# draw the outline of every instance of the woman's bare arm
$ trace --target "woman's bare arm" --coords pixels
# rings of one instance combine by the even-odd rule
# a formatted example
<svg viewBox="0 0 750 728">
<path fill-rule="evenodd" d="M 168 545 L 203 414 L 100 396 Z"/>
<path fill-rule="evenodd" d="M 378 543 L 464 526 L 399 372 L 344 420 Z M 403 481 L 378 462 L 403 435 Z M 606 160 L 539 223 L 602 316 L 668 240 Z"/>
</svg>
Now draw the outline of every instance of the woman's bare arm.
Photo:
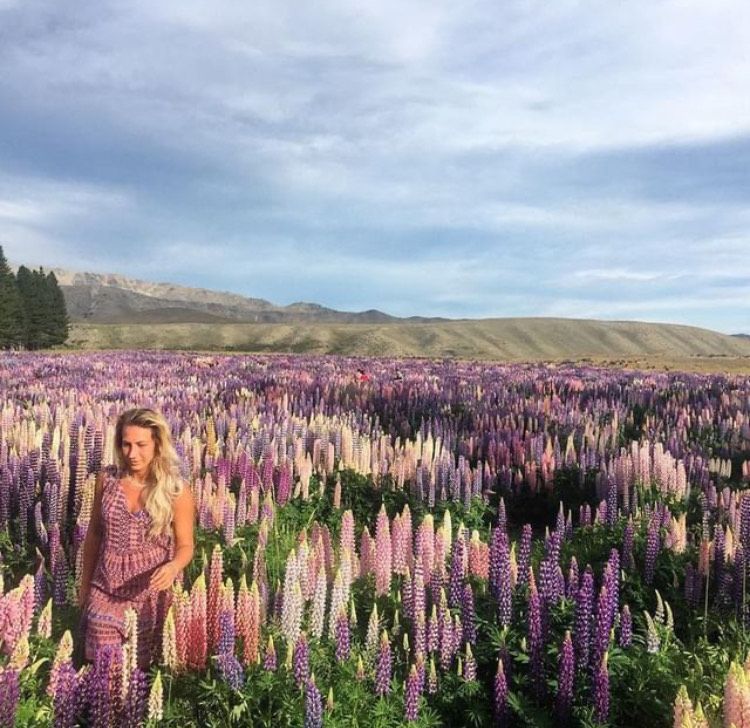
<svg viewBox="0 0 750 728">
<path fill-rule="evenodd" d="M 189 487 L 186 483 L 181 493 L 174 501 L 173 510 L 173 527 L 175 542 L 174 554 L 172 560 L 157 569 L 151 577 L 150 584 L 151 588 L 159 590 L 169 588 L 179 572 L 192 560 L 194 551 L 194 533 L 195 511 L 193 495 Z"/>
<path fill-rule="evenodd" d="M 101 472 L 96 476 L 95 491 L 90 520 L 83 546 L 83 561 L 80 588 L 78 596 L 78 607 L 84 607 L 90 590 L 90 584 L 99 554 L 102 532 L 102 521 L 101 514 L 103 475 Z"/>
</svg>

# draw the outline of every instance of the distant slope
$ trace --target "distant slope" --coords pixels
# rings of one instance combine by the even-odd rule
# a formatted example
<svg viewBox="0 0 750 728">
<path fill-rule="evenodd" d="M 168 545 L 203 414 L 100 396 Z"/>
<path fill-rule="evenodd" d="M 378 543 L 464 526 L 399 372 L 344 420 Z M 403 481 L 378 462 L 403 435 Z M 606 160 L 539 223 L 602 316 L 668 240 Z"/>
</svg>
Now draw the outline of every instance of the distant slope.
<svg viewBox="0 0 750 728">
<path fill-rule="evenodd" d="M 380 323 L 400 320 L 379 311 L 347 312 L 330 309 L 315 303 L 296 302 L 286 306 L 278 306 L 266 300 L 211 290 L 137 280 L 114 274 L 83 273 L 60 269 L 53 269 L 64 296 L 71 321 L 107 324 L 244 322 L 249 323 L 340 322 Z M 425 321 L 437 319 L 420 319 Z"/>
<path fill-rule="evenodd" d="M 683 357 L 750 357 L 750 341 L 690 326 L 633 322 L 540 318 L 507 318 L 501 319 L 447 321 L 431 323 L 394 322 L 379 324 L 210 324 L 74 325 L 70 340 L 71 345 L 89 348 L 154 348 L 227 351 L 323 353 L 388 356 L 449 357 L 515 360 L 550 360 L 592 358 Z"/>
</svg>

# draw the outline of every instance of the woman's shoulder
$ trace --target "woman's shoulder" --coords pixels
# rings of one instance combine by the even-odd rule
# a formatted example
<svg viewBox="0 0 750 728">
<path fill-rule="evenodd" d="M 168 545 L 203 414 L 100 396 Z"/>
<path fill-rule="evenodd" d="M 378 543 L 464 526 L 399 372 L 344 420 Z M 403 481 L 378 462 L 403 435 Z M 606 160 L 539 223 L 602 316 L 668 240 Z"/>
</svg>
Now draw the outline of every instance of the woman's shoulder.
<svg viewBox="0 0 750 728">
<path fill-rule="evenodd" d="M 115 465 L 109 465 L 102 468 L 97 475 L 97 485 L 102 488 L 107 488 L 112 483 L 117 482 L 119 474 L 119 468 Z"/>
</svg>

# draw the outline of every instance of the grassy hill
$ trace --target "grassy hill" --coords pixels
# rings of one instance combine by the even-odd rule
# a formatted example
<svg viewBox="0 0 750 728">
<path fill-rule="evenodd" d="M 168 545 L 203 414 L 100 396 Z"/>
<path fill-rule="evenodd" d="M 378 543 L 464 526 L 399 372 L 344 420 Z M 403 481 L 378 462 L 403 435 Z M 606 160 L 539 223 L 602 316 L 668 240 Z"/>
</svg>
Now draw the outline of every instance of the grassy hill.
<svg viewBox="0 0 750 728">
<path fill-rule="evenodd" d="M 244 323 L 74 324 L 69 343 L 75 347 L 99 349 L 135 348 L 360 355 L 364 356 L 449 357 L 498 360 L 625 359 L 656 357 L 671 359 L 727 357 L 750 361 L 750 341 L 699 328 L 679 325 L 631 322 L 542 318 L 509 318 L 478 320 L 459 320 L 428 323 L 388 323 L 250 324 Z"/>
</svg>

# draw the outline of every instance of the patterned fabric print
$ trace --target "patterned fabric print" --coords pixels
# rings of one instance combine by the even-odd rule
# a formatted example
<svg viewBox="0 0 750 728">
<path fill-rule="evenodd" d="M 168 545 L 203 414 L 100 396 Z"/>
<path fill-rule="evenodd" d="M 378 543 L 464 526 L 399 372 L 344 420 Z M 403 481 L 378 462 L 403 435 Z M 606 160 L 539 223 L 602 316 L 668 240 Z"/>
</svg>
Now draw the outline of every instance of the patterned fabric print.
<svg viewBox="0 0 750 728">
<path fill-rule="evenodd" d="M 126 498 L 119 481 L 122 476 L 115 468 L 105 472 L 102 497 L 103 535 L 98 559 L 91 582 L 91 590 L 84 614 L 85 628 L 85 654 L 87 659 L 93 660 L 97 649 L 106 644 L 121 645 L 125 637 L 124 612 L 130 606 L 138 612 L 138 664 L 145 670 L 152 660 L 157 658 L 161 643 L 161 631 L 171 599 L 171 588 L 157 593 L 149 589 L 149 581 L 154 570 L 172 558 L 174 549 L 172 535 L 148 536 L 151 518 L 145 508 L 133 513 L 128 510 Z"/>
</svg>

